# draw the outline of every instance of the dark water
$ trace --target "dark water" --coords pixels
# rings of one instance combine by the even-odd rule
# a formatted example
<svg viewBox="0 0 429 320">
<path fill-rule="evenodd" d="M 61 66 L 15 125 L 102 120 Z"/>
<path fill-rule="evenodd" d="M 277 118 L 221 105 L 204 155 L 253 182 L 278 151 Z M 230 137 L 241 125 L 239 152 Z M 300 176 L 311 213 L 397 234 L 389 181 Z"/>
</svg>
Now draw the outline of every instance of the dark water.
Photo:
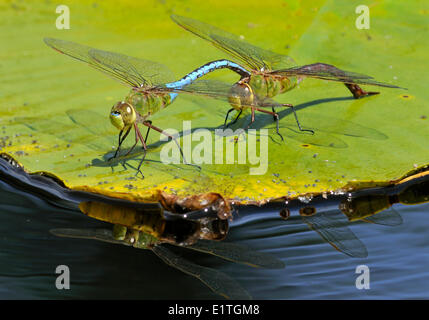
<svg viewBox="0 0 429 320">
<path fill-rule="evenodd" d="M 349 227 L 367 248 L 368 258 L 352 258 L 337 251 L 304 223 L 300 216 L 293 215 L 286 221 L 280 219 L 277 211 L 269 210 L 258 211 L 240 210 L 230 230 L 227 240 L 245 245 L 257 251 L 269 253 L 286 263 L 286 269 L 258 269 L 225 261 L 215 257 L 180 248 L 176 252 L 198 264 L 219 270 L 233 278 L 256 299 L 429 299 L 429 251 L 428 222 L 429 203 L 414 206 L 394 205 L 395 210 L 402 216 L 403 222 L 400 226 L 385 226 L 360 222 L 353 223 Z M 72 228 L 101 227 L 109 225 L 87 217 L 77 211 L 58 208 L 40 199 L 11 187 L 0 180 L 0 299 L 63 299 L 68 298 L 91 299 L 113 298 L 126 299 L 215 299 L 219 298 L 199 281 L 165 264 L 151 251 L 90 240 L 58 238 L 48 232 L 54 228 Z M 71 290 L 57 290 L 55 284 L 57 265 L 66 265 L 70 268 Z M 370 272 L 370 290 L 358 290 L 355 285 L 356 277 L 355 269 L 360 264 L 368 265 Z"/>
</svg>

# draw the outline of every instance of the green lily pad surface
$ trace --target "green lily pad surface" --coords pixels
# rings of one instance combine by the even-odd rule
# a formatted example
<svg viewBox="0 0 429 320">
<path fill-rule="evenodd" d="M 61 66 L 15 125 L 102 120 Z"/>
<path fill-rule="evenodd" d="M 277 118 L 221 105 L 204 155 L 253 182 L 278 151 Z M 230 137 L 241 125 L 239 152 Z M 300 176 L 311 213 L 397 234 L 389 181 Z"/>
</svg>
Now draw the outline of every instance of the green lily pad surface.
<svg viewBox="0 0 429 320">
<path fill-rule="evenodd" d="M 375 1 L 366 3 L 370 11 L 370 29 L 357 29 L 355 22 L 359 15 L 354 11 L 361 1 L 282 1 L 266 3 L 262 1 L 216 2 L 216 6 L 195 1 L 166 2 L 116 1 L 62 1 L 70 10 L 70 29 L 60 30 L 56 29 L 56 4 L 48 2 L 7 1 L 0 4 L 1 43 L 0 64 L 0 151 L 12 156 L 30 172 L 45 171 L 60 178 L 67 187 L 134 199 L 151 200 L 160 191 L 182 195 L 216 192 L 228 199 L 263 201 L 268 199 L 337 190 L 347 185 L 382 185 L 399 178 L 408 172 L 429 163 L 429 93 L 427 89 L 429 62 L 427 55 L 429 48 L 428 29 L 429 5 L 419 1 Z M 218 137 L 214 130 L 222 128 L 225 116 L 230 107 L 227 103 L 203 97 L 180 95 L 172 105 L 151 117 L 153 124 L 162 129 L 173 129 L 183 135 L 182 144 L 187 160 L 205 155 L 213 164 L 202 163 L 200 168 L 183 164 L 164 164 L 161 154 L 170 148 L 173 156 L 177 151 L 173 142 L 161 141 L 159 132 L 151 131 L 148 141 L 149 149 L 142 167 L 144 178 L 136 171 L 143 153 L 140 147 L 128 155 L 109 161 L 116 148 L 118 131 L 110 123 L 108 116 L 112 105 L 126 96 L 129 89 L 84 64 L 54 51 L 43 43 L 43 37 L 55 37 L 162 63 L 168 66 L 179 78 L 209 61 L 229 57 L 209 44 L 178 27 L 168 16 L 173 13 L 191 17 L 214 25 L 241 36 L 252 44 L 293 57 L 299 65 L 321 62 L 332 64 L 340 68 L 373 76 L 376 80 L 403 87 L 409 90 L 365 87 L 369 91 L 380 91 L 379 95 L 355 100 L 342 84 L 306 78 L 296 89 L 275 98 L 278 102 L 295 104 L 302 127 L 316 131 L 314 135 L 300 132 L 289 109 L 279 110 L 281 131 L 284 141 L 276 134 L 272 116 L 258 113 L 245 143 L 256 143 L 256 157 L 266 147 L 267 159 L 250 164 L 248 156 L 243 163 L 238 163 L 238 155 L 247 155 L 242 147 L 243 135 L 236 144 L 233 137 Z M 234 83 L 239 78 L 233 73 L 223 69 L 207 77 Z M 201 142 L 195 134 L 197 129 L 207 129 L 209 146 L 206 153 L 200 152 Z M 237 129 L 249 124 L 250 116 L 247 112 L 231 129 Z M 231 164 L 226 164 L 226 143 L 236 151 Z M 135 141 L 131 133 L 122 151 L 123 156 Z M 190 126 L 195 140 L 185 146 L 191 138 L 186 126 Z M 220 138 L 225 144 L 222 151 L 216 143 Z"/>
</svg>

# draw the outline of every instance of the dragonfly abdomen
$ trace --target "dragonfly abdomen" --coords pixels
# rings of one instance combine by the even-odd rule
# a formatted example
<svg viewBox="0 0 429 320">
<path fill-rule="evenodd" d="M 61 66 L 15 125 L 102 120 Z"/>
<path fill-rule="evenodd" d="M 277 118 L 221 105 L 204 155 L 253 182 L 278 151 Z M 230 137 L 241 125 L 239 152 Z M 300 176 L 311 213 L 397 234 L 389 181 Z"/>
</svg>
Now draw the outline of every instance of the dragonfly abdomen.
<svg viewBox="0 0 429 320">
<path fill-rule="evenodd" d="M 220 69 L 227 68 L 232 70 L 239 74 L 242 78 L 250 76 L 250 72 L 245 69 L 239 65 L 231 61 L 224 59 L 218 60 L 210 62 L 202 66 L 187 74 L 182 78 L 174 82 L 169 83 L 165 85 L 167 88 L 180 89 L 190 84 L 201 77 L 213 71 Z M 170 93 L 171 101 L 172 101 L 177 97 L 177 93 Z"/>
<path fill-rule="evenodd" d="M 218 60 L 210 62 L 200 67 L 189 73 L 182 78 L 177 81 L 170 83 L 166 84 L 166 87 L 171 88 L 182 88 L 185 86 L 190 84 L 199 78 L 215 70 L 220 69 L 227 68 L 232 70 L 244 77 L 251 75 L 248 71 L 239 65 L 231 61 L 224 59 L 221 60 Z"/>
</svg>

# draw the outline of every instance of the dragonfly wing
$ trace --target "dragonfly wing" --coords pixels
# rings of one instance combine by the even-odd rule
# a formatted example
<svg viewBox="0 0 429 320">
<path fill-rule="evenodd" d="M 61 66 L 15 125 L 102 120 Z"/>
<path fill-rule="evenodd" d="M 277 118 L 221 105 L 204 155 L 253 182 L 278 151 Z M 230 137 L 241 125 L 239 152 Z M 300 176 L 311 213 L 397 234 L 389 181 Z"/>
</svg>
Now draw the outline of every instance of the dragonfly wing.
<svg viewBox="0 0 429 320">
<path fill-rule="evenodd" d="M 352 257 L 362 258 L 367 257 L 368 253 L 366 247 L 346 225 L 346 223 L 337 218 L 332 218 L 330 213 L 337 213 L 332 211 L 330 212 L 325 212 L 317 213 L 312 216 L 302 216 L 303 220 L 308 224 L 311 229 L 315 231 L 326 241 L 337 250 L 346 254 Z"/>
<path fill-rule="evenodd" d="M 132 57 L 117 53 L 94 49 L 89 52 L 89 53 L 92 58 L 101 64 L 109 68 L 115 72 L 122 75 L 139 86 L 155 86 L 174 81 L 174 74 L 164 65 L 151 61 Z"/>
<path fill-rule="evenodd" d="M 211 42 L 212 44 L 230 55 L 239 63 L 243 64 L 253 70 L 274 70 L 274 68 L 280 65 L 284 67 L 290 67 L 295 64 L 292 58 L 259 48 L 243 41 L 237 36 L 210 25 L 190 18 L 174 15 L 170 17 L 179 25 L 185 29 L 207 41 Z"/>
<path fill-rule="evenodd" d="M 395 210 L 392 208 L 390 208 L 386 210 L 365 218 L 362 220 L 371 223 L 388 226 L 397 226 L 402 224 L 403 222 L 402 216 Z"/>
<path fill-rule="evenodd" d="M 231 89 L 233 88 L 231 84 L 216 80 L 198 80 L 182 88 L 174 88 L 169 90 L 180 93 L 182 92 L 196 95 L 200 95 L 210 97 L 215 99 L 224 101 L 230 103 L 230 99 L 232 95 Z M 269 108 L 276 107 L 286 107 L 278 102 L 272 99 L 268 98 L 261 100 L 254 96 L 252 103 L 244 104 L 244 101 L 248 100 L 246 97 L 242 96 L 243 99 L 240 106 L 247 107 L 265 107 Z M 237 91 L 234 91 L 234 95 L 237 97 L 238 93 Z"/>
<path fill-rule="evenodd" d="M 310 64 L 311 65 L 298 66 L 286 69 L 282 69 L 274 71 L 273 74 L 290 77 L 294 76 L 316 78 L 325 80 L 334 81 L 353 84 L 361 84 L 374 85 L 383 87 L 396 88 L 401 88 L 391 84 L 383 83 L 376 81 L 371 77 L 366 75 L 353 72 L 347 71 L 342 70 L 332 65 L 320 63 Z"/>
<path fill-rule="evenodd" d="M 129 245 L 127 242 L 116 240 L 113 236 L 112 230 L 104 229 L 100 229 L 90 228 L 84 229 L 62 228 L 55 229 L 51 229 L 49 232 L 59 237 L 73 238 L 78 239 L 88 239 L 117 244 Z"/>
<path fill-rule="evenodd" d="M 171 90 L 179 93 L 182 92 L 198 95 L 201 95 L 225 101 L 227 101 L 230 95 L 231 89 L 231 84 L 216 80 L 198 80 L 182 88 L 175 88 Z"/>
<path fill-rule="evenodd" d="M 45 38 L 44 40 L 47 45 L 59 52 L 81 61 L 87 63 L 92 67 L 131 87 L 139 87 L 147 85 L 154 85 L 160 83 L 161 80 L 174 81 L 174 75 L 169 71 L 167 67 L 157 63 L 130 57 L 120 54 L 100 50 L 73 42 L 51 38 Z"/>
<path fill-rule="evenodd" d="M 157 245 L 151 250 L 167 264 L 179 270 L 200 280 L 214 292 L 228 299 L 243 299 L 247 300 L 251 298 L 248 292 L 244 289 L 234 280 L 222 272 L 209 268 L 197 265 L 177 255 L 163 246 Z"/>
<path fill-rule="evenodd" d="M 250 248 L 232 243 L 220 242 L 205 240 L 200 240 L 192 245 L 186 247 L 186 248 L 206 253 L 211 254 L 229 261 L 245 264 L 253 267 L 272 268 L 283 268 L 285 267 L 284 263 L 271 255 L 251 250 Z"/>
<path fill-rule="evenodd" d="M 246 64 L 254 70 L 264 70 L 268 71 L 272 70 L 276 70 L 280 68 L 287 68 L 296 65 L 295 61 L 291 57 L 263 49 L 238 39 L 234 39 L 214 34 L 210 35 L 214 41 L 215 46 L 225 51 L 234 57 Z M 246 61 L 252 61 L 252 64 L 246 63 Z"/>
</svg>

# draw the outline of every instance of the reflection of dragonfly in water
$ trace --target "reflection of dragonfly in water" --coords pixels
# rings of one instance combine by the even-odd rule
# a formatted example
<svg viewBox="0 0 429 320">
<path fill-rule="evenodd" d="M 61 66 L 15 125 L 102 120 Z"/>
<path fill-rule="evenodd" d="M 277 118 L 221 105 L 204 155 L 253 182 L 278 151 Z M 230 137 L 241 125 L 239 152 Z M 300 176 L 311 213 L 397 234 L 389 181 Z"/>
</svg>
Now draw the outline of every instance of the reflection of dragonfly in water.
<svg viewBox="0 0 429 320">
<path fill-rule="evenodd" d="M 235 299 L 251 299 L 249 293 L 245 290 L 234 280 L 222 272 L 195 264 L 181 257 L 166 247 L 156 238 L 148 234 L 135 230 L 121 226 L 115 225 L 113 230 L 103 229 L 54 229 L 50 231 L 55 235 L 62 237 L 92 239 L 106 242 L 131 246 L 141 249 L 148 249 L 153 252 L 167 264 L 179 270 L 200 280 L 212 290 L 216 293 L 226 298 Z M 229 261 L 248 265 L 253 267 L 274 268 L 284 268 L 284 263 L 266 254 L 259 253 L 237 244 L 217 242 L 206 240 L 201 240 L 191 245 L 181 247 L 213 255 Z"/>
<path fill-rule="evenodd" d="M 368 253 L 366 247 L 348 227 L 352 221 L 362 221 L 387 226 L 397 226 L 403 223 L 402 218 L 398 212 L 391 207 L 392 203 L 389 200 L 389 196 L 385 195 L 368 195 L 363 197 L 349 198 L 344 196 L 342 200 L 334 199 L 313 199 L 314 203 L 311 205 L 299 203 L 291 200 L 291 204 L 299 206 L 299 213 L 304 221 L 311 229 L 315 231 L 327 242 L 337 250 L 344 253 L 349 256 L 359 258 L 367 257 Z M 346 214 L 347 220 L 343 219 Z"/>
<path fill-rule="evenodd" d="M 138 173 L 146 155 L 147 146 L 146 142 L 150 129 L 156 130 L 174 140 L 179 148 L 184 161 L 182 149 L 176 139 L 159 128 L 154 126 L 148 117 L 168 106 L 176 98 L 177 94 L 173 89 L 180 89 L 207 73 L 217 69 L 228 67 L 243 75 L 248 74 L 246 70 L 226 60 L 211 62 L 195 70 L 179 80 L 173 82 L 174 78 L 170 70 L 163 65 L 150 61 L 139 59 L 116 53 L 99 50 L 72 42 L 49 38 L 45 38 L 45 43 L 57 51 L 63 53 L 83 62 L 131 87 L 132 89 L 124 101 L 120 101 L 113 106 L 110 113 L 110 119 L 113 125 L 119 130 L 118 146 L 113 158 L 119 154 L 121 145 L 133 128 L 135 133 L 135 143 L 127 154 L 131 152 L 140 140 L 144 150 L 144 154 L 137 169 Z M 145 139 L 138 128 L 138 123 L 148 127 Z M 189 89 L 185 92 L 198 93 L 198 91 Z"/>
<path fill-rule="evenodd" d="M 358 84 L 374 85 L 391 88 L 400 88 L 394 85 L 377 82 L 372 77 L 339 69 L 329 64 L 317 63 L 301 66 L 297 66 L 291 57 L 265 50 L 242 41 L 239 37 L 210 25 L 190 18 L 173 15 L 171 17 L 177 24 L 229 54 L 239 63 L 248 68 L 250 75 L 245 75 L 233 86 L 229 99 L 233 107 L 226 115 L 225 124 L 230 111 L 237 110 L 238 114 L 234 122 L 238 119 L 243 110 L 243 106 L 251 106 L 252 116 L 250 126 L 254 121 L 256 111 L 271 114 L 277 122 L 277 134 L 279 117 L 274 108 L 278 106 L 292 108 L 298 127 L 302 131 L 314 132 L 312 130 L 302 129 L 292 104 L 273 104 L 266 99 L 293 89 L 306 77 L 341 82 L 350 90 L 355 98 L 359 98 L 376 94 L 379 92 L 365 92 Z M 259 108 L 261 106 L 271 106 L 272 112 Z M 197 82 L 188 88 L 199 88 L 201 82 Z M 217 94 L 221 94 L 225 91 L 221 89 Z"/>
<path fill-rule="evenodd" d="M 298 209 L 299 213 L 312 230 L 318 232 L 321 237 L 336 249 L 352 257 L 367 257 L 367 251 L 365 246 L 354 234 L 347 226 L 352 222 L 359 221 L 387 226 L 398 226 L 402 224 L 403 220 L 401 216 L 392 206 L 396 204 L 413 205 L 429 202 L 429 171 L 424 171 L 416 173 L 388 186 L 381 188 L 372 188 L 355 192 L 347 195 L 334 195 L 327 198 L 320 196 L 314 197 L 311 205 L 302 203 L 298 200 L 294 200 L 290 201 L 289 205 Z M 289 208 L 284 208 L 281 213 L 281 217 L 286 218 L 291 214 Z M 345 215 L 348 221 L 343 220 Z"/>
<path fill-rule="evenodd" d="M 348 227 L 351 223 L 348 221 L 344 221 L 343 216 L 336 210 L 319 212 L 312 214 L 305 214 L 305 210 L 301 215 L 303 220 L 311 229 L 315 231 L 326 241 L 337 250 L 346 254 L 352 257 L 360 258 L 367 257 L 368 253 L 366 247 Z M 392 209 L 390 210 L 371 217 L 367 217 L 364 221 L 387 226 L 395 226 L 402 223 L 402 218 L 397 212 Z"/>
<path fill-rule="evenodd" d="M 213 240 L 222 240 L 226 237 L 228 228 L 228 220 L 218 218 L 217 213 L 209 209 L 189 212 L 184 215 L 164 211 L 160 206 L 150 206 L 143 204 L 138 207 L 131 207 L 95 201 L 84 201 L 79 204 L 80 210 L 86 215 L 95 219 L 113 224 L 113 230 L 99 229 L 55 229 L 51 231 L 55 235 L 64 237 L 94 239 L 101 241 L 130 246 L 141 249 L 150 249 L 166 263 L 200 280 L 216 293 L 228 298 L 239 299 L 249 299 L 248 293 L 235 282 L 226 275 L 218 271 L 197 265 L 180 257 L 168 249 L 165 245 L 170 244 L 214 255 L 226 260 L 254 267 L 271 268 L 284 268 L 284 263 L 276 258 L 264 253 L 255 252 L 245 247 L 231 243 L 226 243 Z"/>
</svg>

